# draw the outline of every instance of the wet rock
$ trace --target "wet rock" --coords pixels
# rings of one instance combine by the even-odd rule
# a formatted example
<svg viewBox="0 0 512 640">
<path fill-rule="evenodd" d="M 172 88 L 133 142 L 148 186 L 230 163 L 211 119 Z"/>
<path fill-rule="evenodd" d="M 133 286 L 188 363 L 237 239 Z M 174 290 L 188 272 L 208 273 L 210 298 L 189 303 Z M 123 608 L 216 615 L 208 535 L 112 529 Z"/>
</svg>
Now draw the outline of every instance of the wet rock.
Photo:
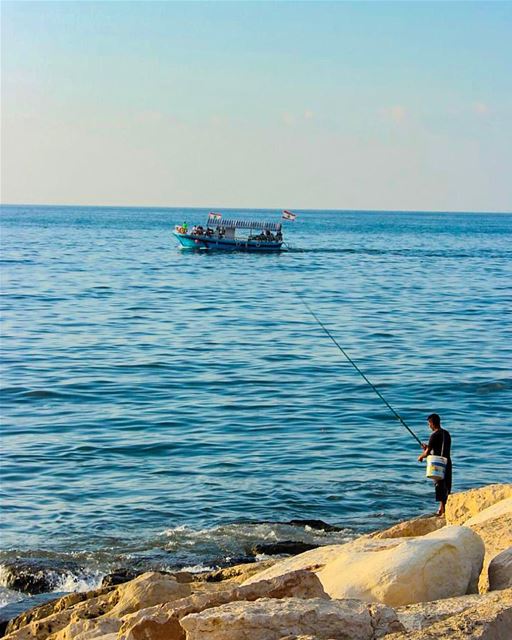
<svg viewBox="0 0 512 640">
<path fill-rule="evenodd" d="M 276 560 L 266 560 L 264 561 L 240 564 L 230 567 L 219 569 L 198 577 L 198 578 L 207 582 L 220 582 L 228 580 L 236 581 L 237 583 L 241 583 L 254 575 L 275 564 Z"/>
<path fill-rule="evenodd" d="M 382 605 L 369 606 L 357 600 L 328 601 L 317 599 L 304 600 L 297 598 L 286 598 L 281 600 L 265 598 L 252 602 L 232 602 L 194 614 L 182 618 L 181 623 L 187 634 L 187 640 L 276 640 L 280 640 L 282 636 L 312 634 L 320 640 L 373 640 L 392 631 L 402 630 L 402 627 L 393 611 Z"/>
<path fill-rule="evenodd" d="M 194 582 L 197 578 L 197 574 L 192 573 L 187 571 L 179 571 L 177 572 L 161 572 L 165 575 L 168 575 L 174 578 L 178 583 L 183 584 L 188 584 Z"/>
<path fill-rule="evenodd" d="M 318 519 L 294 519 L 286 522 L 278 521 L 260 521 L 254 524 L 258 524 L 285 525 L 304 528 L 307 527 L 313 530 L 328 532 L 335 532 L 342 531 L 344 528 L 330 524 Z"/>
<path fill-rule="evenodd" d="M 18 560 L 10 562 L 3 562 L 3 585 L 9 589 L 30 595 L 36 595 L 53 591 L 59 586 L 65 577 L 71 573 L 79 575 L 84 572 L 82 568 L 77 565 L 72 565 L 60 567 L 36 560 Z"/>
<path fill-rule="evenodd" d="M 135 578 L 143 573 L 143 571 L 135 571 L 127 569 L 118 569 L 104 576 L 101 583 L 101 587 L 111 587 L 116 586 L 123 583 L 131 580 Z"/>
<path fill-rule="evenodd" d="M 122 569 L 118 569 L 104 576 L 100 587 L 113 587 L 133 580 L 145 572 L 141 570 Z M 159 574 L 174 578 L 178 583 L 188 583 L 192 582 L 196 579 L 196 575 L 186 571 L 154 571 Z"/>
<path fill-rule="evenodd" d="M 252 547 L 251 552 L 256 555 L 260 554 L 269 555 L 295 555 L 316 548 L 321 545 L 305 543 L 300 541 L 280 541 L 282 542 L 258 544 Z"/>
<path fill-rule="evenodd" d="M 336 525 L 329 524 L 321 520 L 311 519 L 302 520 L 292 520 L 288 523 L 293 526 L 308 527 L 312 529 L 327 532 L 336 532 L 344 530 Z"/>
</svg>

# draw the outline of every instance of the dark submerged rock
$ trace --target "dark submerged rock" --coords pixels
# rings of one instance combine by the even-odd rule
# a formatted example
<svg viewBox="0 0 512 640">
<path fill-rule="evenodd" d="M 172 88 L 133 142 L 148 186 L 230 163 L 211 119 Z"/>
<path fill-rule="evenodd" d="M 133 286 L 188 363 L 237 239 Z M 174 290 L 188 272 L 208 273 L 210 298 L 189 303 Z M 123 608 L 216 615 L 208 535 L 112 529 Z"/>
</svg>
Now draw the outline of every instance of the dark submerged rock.
<svg viewBox="0 0 512 640">
<path fill-rule="evenodd" d="M 54 565 L 50 566 L 43 562 L 36 560 L 16 560 L 16 561 L 4 563 L 4 586 L 9 589 L 30 595 L 36 595 L 53 591 L 58 587 L 62 578 L 70 573 L 77 575 L 83 572 L 83 569 L 77 565 L 60 567 Z"/>
<path fill-rule="evenodd" d="M 308 527 L 315 530 L 320 530 L 326 532 L 335 532 L 342 531 L 343 528 L 338 526 L 329 524 L 321 520 L 311 519 L 313 520 L 291 520 L 288 524 L 295 526 Z"/>
<path fill-rule="evenodd" d="M 304 528 L 306 526 L 314 530 L 329 532 L 335 532 L 342 531 L 343 528 L 336 525 L 332 525 L 321 520 L 315 519 L 294 519 L 286 522 L 270 521 L 264 521 L 254 522 L 254 524 L 263 524 L 286 525 Z"/>
<path fill-rule="evenodd" d="M 282 541 L 280 542 L 254 545 L 251 550 L 255 555 L 259 554 L 272 555 L 281 555 L 279 554 L 294 555 L 319 547 L 321 545 L 306 543 L 299 541 Z"/>
<path fill-rule="evenodd" d="M 135 578 L 143 573 L 143 571 L 138 571 L 127 569 L 118 569 L 104 576 L 101 583 L 101 588 L 108 587 L 112 587 L 129 581 Z"/>
</svg>

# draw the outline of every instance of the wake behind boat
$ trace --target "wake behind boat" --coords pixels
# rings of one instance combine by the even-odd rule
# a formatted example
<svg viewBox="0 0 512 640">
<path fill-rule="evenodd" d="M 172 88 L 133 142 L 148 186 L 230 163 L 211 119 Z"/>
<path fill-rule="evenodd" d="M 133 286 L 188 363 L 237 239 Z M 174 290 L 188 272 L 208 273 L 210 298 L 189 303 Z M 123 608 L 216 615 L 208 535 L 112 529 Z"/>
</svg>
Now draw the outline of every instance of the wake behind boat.
<svg viewBox="0 0 512 640">
<path fill-rule="evenodd" d="M 282 227 L 281 223 L 247 220 L 223 220 L 221 214 L 209 213 L 206 226 L 196 225 L 190 231 L 186 223 L 175 227 L 174 234 L 183 248 L 228 251 L 273 252 L 282 251 L 283 243 Z"/>
</svg>

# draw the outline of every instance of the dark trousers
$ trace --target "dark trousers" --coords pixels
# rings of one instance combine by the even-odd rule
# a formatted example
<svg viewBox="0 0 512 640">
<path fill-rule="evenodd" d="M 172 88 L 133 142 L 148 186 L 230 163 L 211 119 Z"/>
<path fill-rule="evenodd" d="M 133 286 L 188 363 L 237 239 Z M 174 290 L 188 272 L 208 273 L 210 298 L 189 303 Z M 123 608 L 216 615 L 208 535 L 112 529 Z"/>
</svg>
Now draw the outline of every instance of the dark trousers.
<svg viewBox="0 0 512 640">
<path fill-rule="evenodd" d="M 452 484 L 452 464 L 449 458 L 448 461 L 445 473 L 445 478 L 441 480 L 435 482 L 435 493 L 436 501 L 446 503 L 449 493 L 450 495 Z"/>
</svg>

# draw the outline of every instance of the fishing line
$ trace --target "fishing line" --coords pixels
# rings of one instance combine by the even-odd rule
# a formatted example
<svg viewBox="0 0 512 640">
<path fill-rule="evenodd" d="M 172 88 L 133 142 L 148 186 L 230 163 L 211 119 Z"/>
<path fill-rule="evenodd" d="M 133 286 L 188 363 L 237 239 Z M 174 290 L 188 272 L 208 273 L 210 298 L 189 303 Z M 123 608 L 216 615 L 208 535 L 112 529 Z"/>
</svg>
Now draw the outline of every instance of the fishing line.
<svg viewBox="0 0 512 640">
<path fill-rule="evenodd" d="M 295 286 L 292 284 L 295 293 L 318 324 L 337 347 L 343 355 L 390 410 L 399 421 L 422 447 L 422 443 L 416 435 L 409 427 L 397 412 L 384 397 L 381 393 L 352 359 L 338 342 L 329 330 L 319 318 Z"/>
</svg>

